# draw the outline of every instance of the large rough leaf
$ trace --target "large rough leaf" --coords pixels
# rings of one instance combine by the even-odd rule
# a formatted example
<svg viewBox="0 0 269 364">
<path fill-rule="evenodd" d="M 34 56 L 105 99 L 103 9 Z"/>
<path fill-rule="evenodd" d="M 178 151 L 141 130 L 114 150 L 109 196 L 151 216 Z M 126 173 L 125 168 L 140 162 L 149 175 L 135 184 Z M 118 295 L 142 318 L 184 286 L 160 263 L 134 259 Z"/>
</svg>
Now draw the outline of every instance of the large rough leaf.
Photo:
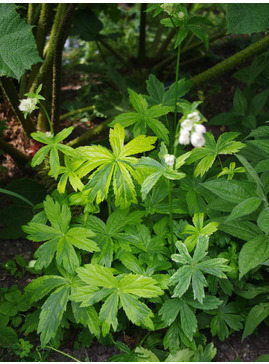
<svg viewBox="0 0 269 364">
<path fill-rule="evenodd" d="M 228 33 L 239 34 L 250 34 L 255 32 L 266 31 L 269 25 L 269 4 L 261 3 L 232 3 L 227 5 L 227 17 Z"/>
<path fill-rule="evenodd" d="M 20 17 L 16 11 L 16 4 L 2 3 L 0 7 L 1 20 L 0 25 L 0 36 L 1 40 L 0 45 L 0 76 L 12 77 L 19 80 L 25 71 L 25 69 L 30 69 L 32 65 L 42 61 L 38 54 L 35 41 L 31 30 L 31 26 L 26 24 L 24 20 L 20 18 Z"/>
</svg>

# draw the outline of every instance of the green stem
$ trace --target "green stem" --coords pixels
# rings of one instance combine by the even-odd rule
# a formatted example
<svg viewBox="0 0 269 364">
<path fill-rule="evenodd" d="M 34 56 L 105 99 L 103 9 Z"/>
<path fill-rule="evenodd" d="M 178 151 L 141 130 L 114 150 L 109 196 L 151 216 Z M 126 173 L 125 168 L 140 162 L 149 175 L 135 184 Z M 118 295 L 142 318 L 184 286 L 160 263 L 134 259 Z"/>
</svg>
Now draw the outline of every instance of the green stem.
<svg viewBox="0 0 269 364">
<path fill-rule="evenodd" d="M 146 14 L 145 12 L 147 8 L 147 4 L 143 3 L 140 6 L 140 33 L 139 38 L 138 57 L 138 61 L 141 65 L 145 60 L 146 56 Z"/>
<path fill-rule="evenodd" d="M 178 90 L 179 72 L 180 54 L 180 45 L 179 43 L 177 57 L 176 72 L 176 76 L 175 99 L 174 119 L 174 125 L 173 130 L 175 133 L 177 121 L 177 106 Z"/>
<path fill-rule="evenodd" d="M 108 209 L 108 215 L 110 216 L 112 211 L 111 208 L 111 196 L 109 192 L 108 195 L 107 201 Z"/>
<path fill-rule="evenodd" d="M 51 117 L 54 128 L 56 133 L 58 132 L 59 128 L 60 115 L 61 107 L 61 80 L 62 58 L 62 54 L 65 42 L 71 25 L 72 19 L 73 14 L 76 6 L 76 4 L 68 4 L 63 17 L 62 17 L 57 34 L 56 39 L 55 48 L 53 58 L 53 68 L 52 91 L 52 108 Z"/>
<path fill-rule="evenodd" d="M 62 18 L 63 18 L 68 5 L 69 4 L 59 3 L 57 9 L 52 28 L 50 35 L 49 42 L 46 55 L 43 63 L 33 80 L 32 78 L 32 74 L 30 74 L 29 83 L 28 87 L 33 93 L 35 89 L 36 90 L 41 83 L 44 83 L 44 80 L 50 75 L 52 71 L 53 59 L 54 54 L 56 45 L 57 37 Z"/>
<path fill-rule="evenodd" d="M 232 70 L 238 66 L 249 60 L 252 57 L 267 50 L 269 45 L 269 34 L 262 39 L 252 44 L 243 50 L 238 52 L 232 56 L 214 66 L 207 70 L 193 77 L 192 80 L 193 81 L 192 88 L 196 88 L 205 83 L 220 76 L 225 73 Z"/>
<path fill-rule="evenodd" d="M 169 209 L 169 220 L 170 230 L 171 240 L 172 250 L 174 254 L 175 252 L 173 232 L 173 220 L 172 203 L 172 191 L 171 180 L 167 180 L 168 182 L 168 191 Z"/>
<path fill-rule="evenodd" d="M 223 170 L 223 166 L 219 155 L 218 154 L 218 159 L 222 170 Z"/>
<path fill-rule="evenodd" d="M 65 356 L 70 358 L 71 359 L 72 359 L 77 362 L 79 362 L 81 361 L 77 359 L 72 356 L 61 351 L 49 346 L 45 345 L 45 346 L 41 348 L 47 348 L 51 350 L 53 350 L 63 355 L 65 355 Z M 38 350 L 39 346 L 40 347 L 39 345 L 36 349 Z"/>
<path fill-rule="evenodd" d="M 54 132 L 51 120 L 45 108 L 41 102 L 39 100 L 39 103 L 47 118 L 50 128 L 50 130 L 52 134 L 52 136 L 54 136 Z"/>
<path fill-rule="evenodd" d="M 82 108 L 74 110 L 71 111 L 60 116 L 60 120 L 64 120 L 77 114 L 89 111 L 93 111 L 95 108 L 95 106 L 93 105 L 91 106 L 89 106 Z"/>
<path fill-rule="evenodd" d="M 101 47 L 100 46 L 99 42 L 97 41 L 96 40 L 96 45 L 103 60 L 106 65 L 107 63 L 107 62 L 104 54 Z"/>
<path fill-rule="evenodd" d="M 159 71 L 167 66 L 172 64 L 178 55 L 174 54 L 164 59 L 154 66 L 153 69 L 155 72 Z M 185 48 L 184 46 L 184 52 L 182 49 L 181 54 L 182 54 L 199 47 L 199 46 L 203 45 L 203 42 L 199 41 L 200 42 L 196 42 Z M 222 33 L 218 33 L 213 36 L 209 38 L 209 42 L 211 42 L 225 35 L 225 33 L 221 32 Z"/>
<path fill-rule="evenodd" d="M 75 148 L 79 146 L 87 145 L 93 140 L 96 138 L 97 138 L 108 129 L 108 124 L 114 119 L 113 117 L 104 121 L 98 125 L 94 128 L 89 130 L 67 144 L 72 147 Z"/>
</svg>

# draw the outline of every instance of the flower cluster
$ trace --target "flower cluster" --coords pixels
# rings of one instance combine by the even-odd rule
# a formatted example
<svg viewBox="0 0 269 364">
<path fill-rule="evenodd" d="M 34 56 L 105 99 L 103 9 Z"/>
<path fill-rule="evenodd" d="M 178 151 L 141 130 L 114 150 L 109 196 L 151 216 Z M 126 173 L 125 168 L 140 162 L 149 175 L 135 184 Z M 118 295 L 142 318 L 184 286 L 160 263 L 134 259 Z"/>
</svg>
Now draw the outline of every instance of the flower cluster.
<svg viewBox="0 0 269 364">
<path fill-rule="evenodd" d="M 19 110 L 27 114 L 33 112 L 36 108 L 36 107 L 38 100 L 39 99 L 35 98 L 28 97 L 28 98 L 21 100 L 21 102 L 19 106 Z"/>
<path fill-rule="evenodd" d="M 162 9 L 170 15 L 171 15 L 174 9 L 174 3 L 163 3 L 161 6 Z"/>
<path fill-rule="evenodd" d="M 205 143 L 205 139 L 203 135 L 206 131 L 206 129 L 204 125 L 200 124 L 198 124 L 200 120 L 200 116 L 196 110 L 195 112 L 188 114 L 186 119 L 181 123 L 181 127 L 179 137 L 179 143 L 183 145 L 186 145 L 190 143 L 195 147 L 202 147 Z"/>
<path fill-rule="evenodd" d="M 164 158 L 165 162 L 168 166 L 173 167 L 173 166 L 175 162 L 175 156 L 173 155 L 168 154 L 164 155 Z"/>
<path fill-rule="evenodd" d="M 181 12 L 176 13 L 176 16 L 179 20 L 183 21 L 185 17 L 185 16 L 184 12 L 180 11 Z"/>
</svg>

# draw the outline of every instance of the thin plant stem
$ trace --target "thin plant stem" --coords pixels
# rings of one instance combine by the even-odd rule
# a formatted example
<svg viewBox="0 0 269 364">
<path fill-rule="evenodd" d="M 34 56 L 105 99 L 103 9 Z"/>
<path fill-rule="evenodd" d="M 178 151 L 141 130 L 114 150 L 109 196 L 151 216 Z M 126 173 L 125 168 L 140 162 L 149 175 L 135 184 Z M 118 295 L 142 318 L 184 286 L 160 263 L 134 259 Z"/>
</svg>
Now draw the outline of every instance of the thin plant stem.
<svg viewBox="0 0 269 364">
<path fill-rule="evenodd" d="M 110 216 L 112 211 L 111 208 L 111 196 L 112 195 L 108 194 L 107 202 L 108 208 L 108 213 Z"/>
<path fill-rule="evenodd" d="M 218 159 L 222 170 L 223 170 L 223 166 L 219 155 L 218 154 Z"/>
<path fill-rule="evenodd" d="M 168 186 L 168 191 L 169 209 L 169 222 L 170 228 L 171 240 L 172 250 L 174 254 L 175 250 L 173 239 L 173 220 L 172 203 L 172 189 L 171 182 L 168 178 L 167 182 Z"/>
<path fill-rule="evenodd" d="M 177 118 L 177 106 L 178 90 L 179 72 L 180 54 L 180 50 L 181 48 L 179 44 L 178 49 L 177 57 L 176 72 L 176 79 L 175 96 L 175 101 L 174 118 L 174 125 L 173 129 L 175 133 L 176 130 Z"/>
<path fill-rule="evenodd" d="M 168 130 L 169 128 L 169 122 L 166 114 L 165 117 Z"/>
<path fill-rule="evenodd" d="M 50 118 L 45 108 L 41 102 L 39 102 L 39 103 L 47 118 L 50 128 L 52 135 L 53 137 L 54 135 L 54 133 L 52 123 Z"/>
<path fill-rule="evenodd" d="M 65 356 L 70 358 L 71 359 L 72 359 L 77 362 L 79 362 L 81 361 L 77 359 L 72 356 L 61 351 L 49 346 L 45 345 L 44 348 L 47 348 L 55 351 L 63 355 L 65 355 Z M 38 351 L 38 346 L 37 349 Z"/>
</svg>

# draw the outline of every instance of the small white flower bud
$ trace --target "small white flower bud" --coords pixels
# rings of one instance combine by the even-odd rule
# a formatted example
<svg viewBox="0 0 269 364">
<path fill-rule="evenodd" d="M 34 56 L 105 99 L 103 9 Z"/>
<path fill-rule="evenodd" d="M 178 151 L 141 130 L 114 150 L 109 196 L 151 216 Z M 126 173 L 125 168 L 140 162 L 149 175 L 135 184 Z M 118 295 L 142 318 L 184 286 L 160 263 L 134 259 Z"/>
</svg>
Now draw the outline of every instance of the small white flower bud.
<svg viewBox="0 0 269 364">
<path fill-rule="evenodd" d="M 188 130 L 186 131 L 191 131 L 193 126 L 193 124 L 192 120 L 188 119 L 185 119 L 181 124 L 181 129 Z"/>
<path fill-rule="evenodd" d="M 202 147 L 205 143 L 205 139 L 203 135 L 203 134 L 197 132 L 193 132 L 191 135 L 191 144 L 195 147 Z"/>
<path fill-rule="evenodd" d="M 187 117 L 193 121 L 191 122 L 194 122 L 195 123 L 200 121 L 200 117 L 197 111 L 194 112 L 187 115 Z"/>
<path fill-rule="evenodd" d="M 195 132 L 199 133 L 201 134 L 206 133 L 206 129 L 204 125 L 200 124 L 196 124 L 195 127 Z"/>
<path fill-rule="evenodd" d="M 174 155 L 166 154 L 164 157 L 165 163 L 169 166 L 173 167 L 175 161 L 175 157 Z"/>
<path fill-rule="evenodd" d="M 189 131 L 185 129 L 181 129 L 180 131 L 179 140 L 179 144 L 184 145 L 186 145 L 190 143 L 190 133 Z"/>
</svg>

